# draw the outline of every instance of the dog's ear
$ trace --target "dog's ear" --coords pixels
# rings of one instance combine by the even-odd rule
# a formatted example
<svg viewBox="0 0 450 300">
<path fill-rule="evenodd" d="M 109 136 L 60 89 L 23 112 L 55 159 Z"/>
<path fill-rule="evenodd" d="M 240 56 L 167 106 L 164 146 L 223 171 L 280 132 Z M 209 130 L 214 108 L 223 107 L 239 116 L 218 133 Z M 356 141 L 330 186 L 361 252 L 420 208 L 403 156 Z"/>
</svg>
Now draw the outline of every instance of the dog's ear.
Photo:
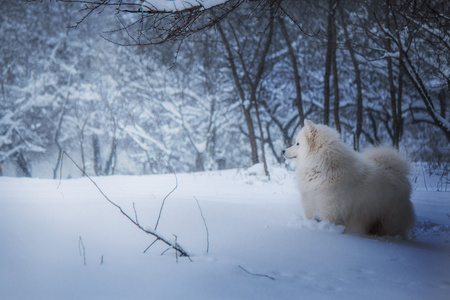
<svg viewBox="0 0 450 300">
<path fill-rule="evenodd" d="M 317 133 L 317 129 L 315 125 L 312 121 L 308 120 L 305 120 L 304 122 L 305 136 L 308 142 L 309 146 L 313 148 L 315 143 Z"/>
<path fill-rule="evenodd" d="M 304 127 L 308 128 L 309 129 L 313 129 L 315 126 L 315 124 L 311 121 L 307 119 L 305 119 L 304 122 Z"/>
</svg>

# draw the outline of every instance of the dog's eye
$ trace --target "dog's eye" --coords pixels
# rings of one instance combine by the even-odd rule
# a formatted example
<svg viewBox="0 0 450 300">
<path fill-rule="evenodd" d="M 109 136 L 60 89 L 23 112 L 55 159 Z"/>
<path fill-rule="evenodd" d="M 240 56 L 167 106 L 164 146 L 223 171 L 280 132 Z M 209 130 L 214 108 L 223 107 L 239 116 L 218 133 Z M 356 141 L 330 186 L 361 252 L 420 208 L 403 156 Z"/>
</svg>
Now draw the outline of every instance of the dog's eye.
<svg viewBox="0 0 450 300">
<path fill-rule="evenodd" d="M 299 142 L 295 145 L 299 146 Z"/>
</svg>

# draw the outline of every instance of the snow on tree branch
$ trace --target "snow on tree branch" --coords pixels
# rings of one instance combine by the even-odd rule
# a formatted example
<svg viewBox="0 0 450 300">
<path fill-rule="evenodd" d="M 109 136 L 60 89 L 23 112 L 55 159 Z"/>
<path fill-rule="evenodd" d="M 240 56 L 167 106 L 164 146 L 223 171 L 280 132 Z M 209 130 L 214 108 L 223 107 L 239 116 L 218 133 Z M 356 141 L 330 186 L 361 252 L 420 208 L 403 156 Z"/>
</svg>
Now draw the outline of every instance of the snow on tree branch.
<svg viewBox="0 0 450 300">
<path fill-rule="evenodd" d="M 104 38 L 114 43 L 122 45 L 148 45 L 161 44 L 168 41 L 181 40 L 192 34 L 211 27 L 224 18 L 231 12 L 241 5 L 246 0 L 212 0 L 164 1 L 158 0 L 136 1 L 126 1 L 118 0 L 114 1 L 102 0 L 98 1 L 94 0 L 61 0 L 64 2 L 82 4 L 83 6 L 80 10 L 83 14 L 73 27 L 77 27 L 84 21 L 94 12 L 102 13 L 106 10 L 113 9 L 120 23 L 120 28 L 106 32 L 107 35 L 124 32 L 130 41 L 126 43 L 117 42 L 115 38 L 110 38 L 105 35 Z M 214 16 L 209 14 L 210 11 L 214 11 Z"/>
</svg>

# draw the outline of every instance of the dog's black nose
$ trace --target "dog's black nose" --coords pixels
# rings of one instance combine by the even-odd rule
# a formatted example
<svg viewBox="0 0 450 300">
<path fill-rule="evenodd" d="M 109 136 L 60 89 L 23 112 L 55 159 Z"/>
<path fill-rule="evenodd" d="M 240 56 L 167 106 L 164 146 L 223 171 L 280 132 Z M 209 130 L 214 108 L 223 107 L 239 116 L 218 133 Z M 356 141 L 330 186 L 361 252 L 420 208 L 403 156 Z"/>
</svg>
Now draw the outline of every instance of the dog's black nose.
<svg viewBox="0 0 450 300">
<path fill-rule="evenodd" d="M 285 150 L 282 150 L 282 154 L 284 155 L 285 154 Z"/>
</svg>

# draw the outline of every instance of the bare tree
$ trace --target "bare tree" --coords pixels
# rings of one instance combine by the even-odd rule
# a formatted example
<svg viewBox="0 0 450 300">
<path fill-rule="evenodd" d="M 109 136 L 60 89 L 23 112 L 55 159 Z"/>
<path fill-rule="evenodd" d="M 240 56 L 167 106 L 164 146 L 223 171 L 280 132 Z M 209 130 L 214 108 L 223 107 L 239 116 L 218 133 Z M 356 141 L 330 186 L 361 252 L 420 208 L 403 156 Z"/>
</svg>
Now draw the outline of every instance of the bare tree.
<svg viewBox="0 0 450 300">
<path fill-rule="evenodd" d="M 399 135 L 399 119 L 402 117 L 398 115 L 397 105 L 401 105 L 401 103 L 397 103 L 396 94 L 396 88 L 394 82 L 393 60 L 391 56 L 387 55 L 386 57 L 388 73 L 389 90 L 391 106 L 392 125 L 393 133 L 393 142 L 394 146 L 398 149 L 400 136 Z M 388 6 L 386 6 L 385 9 L 386 16 L 385 17 L 386 24 L 386 28 L 392 28 L 391 23 L 390 12 Z M 385 40 L 385 48 L 388 53 L 392 52 L 391 42 L 392 44 L 390 37 Z"/>
<path fill-rule="evenodd" d="M 243 111 L 247 126 L 252 153 L 252 163 L 258 163 L 259 161 L 255 131 L 251 112 L 254 107 L 260 135 L 262 158 L 266 175 L 269 174 L 265 158 L 264 145 L 264 135 L 260 117 L 258 93 L 264 72 L 267 68 L 267 64 L 266 60 L 272 40 L 273 32 L 274 15 L 273 10 L 269 18 L 267 34 L 261 34 L 256 43 L 255 47 L 252 51 L 252 58 L 245 59 L 244 46 L 250 43 L 249 38 L 244 38 L 243 42 L 231 24 L 229 26 L 237 50 L 233 53 L 231 44 L 224 30 L 220 24 L 216 25 L 224 44 L 232 75 L 239 95 L 240 105 Z M 238 68 L 237 62 L 241 63 Z"/>
<path fill-rule="evenodd" d="M 434 124 L 439 127 L 450 142 L 450 123 L 445 116 L 445 112 L 438 112 L 437 105 L 441 102 L 439 94 L 433 93 L 426 83 L 434 76 L 444 83 L 441 90 L 447 95 L 450 78 L 446 71 L 447 65 L 440 62 L 450 60 L 450 34 L 448 30 L 448 18 L 444 17 L 441 12 L 449 10 L 449 2 L 444 0 L 430 2 L 425 0 L 417 1 L 407 0 L 397 1 L 385 0 L 384 4 L 392 23 L 392 28 L 386 28 L 382 15 L 377 11 L 371 9 L 373 15 L 381 32 L 395 45 L 396 51 L 386 47 L 384 55 L 387 58 L 397 59 L 402 69 L 417 92 Z M 428 53 L 433 50 L 433 54 L 428 57 L 423 53 Z M 393 101 L 393 113 L 395 107 Z"/>
<path fill-rule="evenodd" d="M 330 104 L 331 93 L 330 82 L 331 74 L 333 77 L 334 103 L 333 107 L 335 127 L 340 133 L 341 129 L 339 115 L 339 106 L 340 102 L 339 93 L 338 74 L 336 53 L 337 45 L 336 15 L 338 11 L 339 0 L 328 0 L 328 14 L 327 37 L 327 47 L 324 77 L 324 124 L 328 125 L 330 122 L 330 110 L 331 102 Z"/>
<path fill-rule="evenodd" d="M 66 113 L 67 103 L 69 99 L 69 92 L 68 92 L 65 98 L 64 102 L 62 106 L 60 115 L 59 116 L 57 125 L 54 137 L 54 142 L 58 149 L 58 155 L 57 162 L 53 171 L 53 178 L 56 179 L 57 177 L 57 173 L 61 159 L 61 154 L 62 156 L 63 149 L 59 141 L 59 136 L 60 138 L 62 124 L 65 113 Z"/>
<path fill-rule="evenodd" d="M 355 74 L 355 81 L 357 90 L 356 103 L 357 108 L 356 117 L 356 127 L 354 141 L 354 149 L 359 151 L 360 147 L 360 137 L 362 132 L 363 114 L 363 104 L 362 87 L 361 72 L 359 66 L 359 62 L 356 56 L 356 53 L 349 36 L 349 34 L 346 22 L 344 20 L 343 14 L 341 11 L 341 15 L 342 25 L 343 29 L 345 38 L 345 45 L 350 55 Z"/>
<path fill-rule="evenodd" d="M 280 25 L 283 36 L 285 40 L 292 66 L 293 69 L 294 81 L 296 93 L 295 103 L 298 110 L 300 121 L 300 126 L 303 126 L 305 116 L 304 111 L 303 105 L 302 94 L 300 79 L 300 74 L 298 68 L 296 55 L 292 46 L 292 43 L 289 36 L 286 25 L 282 17 L 277 19 Z"/>
</svg>

